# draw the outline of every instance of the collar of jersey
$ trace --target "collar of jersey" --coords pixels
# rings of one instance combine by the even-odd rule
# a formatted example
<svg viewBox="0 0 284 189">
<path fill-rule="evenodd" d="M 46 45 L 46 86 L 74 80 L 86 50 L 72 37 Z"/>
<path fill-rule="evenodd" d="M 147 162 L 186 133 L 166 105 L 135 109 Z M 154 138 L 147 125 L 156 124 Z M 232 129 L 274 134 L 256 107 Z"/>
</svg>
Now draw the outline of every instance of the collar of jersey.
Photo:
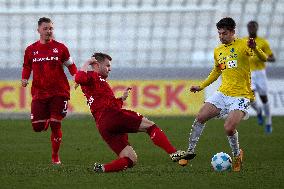
<svg viewBox="0 0 284 189">
<path fill-rule="evenodd" d="M 38 44 L 41 45 L 45 46 L 50 44 L 54 42 L 53 38 L 51 41 L 45 44 L 43 44 L 39 41 L 41 40 L 38 40 Z"/>
<path fill-rule="evenodd" d="M 224 44 L 224 47 L 226 47 L 230 46 L 234 43 L 236 39 L 234 39 L 231 43 L 227 44 Z"/>
</svg>

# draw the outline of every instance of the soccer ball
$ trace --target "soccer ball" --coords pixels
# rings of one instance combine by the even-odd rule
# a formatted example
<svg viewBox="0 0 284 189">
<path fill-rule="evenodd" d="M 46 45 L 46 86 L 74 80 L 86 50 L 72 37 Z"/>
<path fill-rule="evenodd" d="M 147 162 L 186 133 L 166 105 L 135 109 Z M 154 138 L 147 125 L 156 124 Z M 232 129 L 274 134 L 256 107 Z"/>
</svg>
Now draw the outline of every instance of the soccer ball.
<svg viewBox="0 0 284 189">
<path fill-rule="evenodd" d="M 230 156 L 226 153 L 222 152 L 220 152 L 216 154 L 212 157 L 211 164 L 212 166 L 215 171 L 223 171 L 230 170 L 232 166 L 232 160 Z"/>
</svg>

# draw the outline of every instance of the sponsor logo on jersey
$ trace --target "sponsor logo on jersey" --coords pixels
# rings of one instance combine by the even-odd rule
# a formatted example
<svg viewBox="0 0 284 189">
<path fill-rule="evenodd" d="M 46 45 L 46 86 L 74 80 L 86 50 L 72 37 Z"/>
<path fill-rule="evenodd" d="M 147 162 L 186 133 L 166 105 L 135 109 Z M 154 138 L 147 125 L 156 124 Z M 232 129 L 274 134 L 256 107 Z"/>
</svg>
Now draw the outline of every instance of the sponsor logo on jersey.
<svg viewBox="0 0 284 189">
<path fill-rule="evenodd" d="M 237 60 L 231 60 L 227 62 L 228 69 L 229 68 L 236 68 L 237 66 Z"/>
<path fill-rule="evenodd" d="M 239 56 L 236 54 L 231 54 L 228 56 L 228 60 L 230 58 L 237 58 Z"/>
<path fill-rule="evenodd" d="M 39 52 L 38 51 L 34 51 L 33 54 L 33 55 L 37 55 Z"/>
<path fill-rule="evenodd" d="M 58 49 L 57 48 L 53 48 L 53 53 L 58 53 Z"/>
<path fill-rule="evenodd" d="M 100 81 L 102 81 L 106 82 L 106 80 L 100 77 L 99 76 Z"/>
<path fill-rule="evenodd" d="M 33 58 L 33 62 L 40 62 L 47 61 L 51 61 L 55 60 L 58 61 L 59 59 L 60 58 L 56 57 L 51 56 L 51 57 L 36 58 Z"/>
</svg>

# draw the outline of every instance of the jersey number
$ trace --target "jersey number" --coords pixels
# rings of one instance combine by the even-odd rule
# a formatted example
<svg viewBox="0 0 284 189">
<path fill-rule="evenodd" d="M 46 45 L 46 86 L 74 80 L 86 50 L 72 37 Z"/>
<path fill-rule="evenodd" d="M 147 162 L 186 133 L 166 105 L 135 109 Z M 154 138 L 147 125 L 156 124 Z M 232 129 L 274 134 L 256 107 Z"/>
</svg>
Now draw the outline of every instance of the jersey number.
<svg viewBox="0 0 284 189">
<path fill-rule="evenodd" d="M 64 101 L 64 107 L 62 112 L 63 114 L 67 114 L 68 105 L 68 101 Z"/>
<path fill-rule="evenodd" d="M 242 97 L 240 100 L 239 98 L 239 107 L 244 107 L 244 109 L 247 109 L 249 105 L 249 102 L 244 100 Z"/>
</svg>

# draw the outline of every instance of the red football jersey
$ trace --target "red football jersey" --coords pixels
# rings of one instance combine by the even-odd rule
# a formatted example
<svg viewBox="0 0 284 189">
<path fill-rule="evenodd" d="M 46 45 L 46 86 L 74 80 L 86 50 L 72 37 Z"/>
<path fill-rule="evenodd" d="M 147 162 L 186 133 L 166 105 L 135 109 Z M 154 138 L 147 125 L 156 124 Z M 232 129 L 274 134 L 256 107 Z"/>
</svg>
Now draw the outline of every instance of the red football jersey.
<svg viewBox="0 0 284 189">
<path fill-rule="evenodd" d="M 48 98 L 54 96 L 62 96 L 70 98 L 70 87 L 66 75 L 65 76 L 63 65 L 68 66 L 74 63 L 73 62 L 70 56 L 68 49 L 65 45 L 54 40 L 53 40 L 46 44 L 42 44 L 38 41 L 27 47 L 25 51 L 23 68 L 22 73 L 22 79 L 29 79 L 31 72 L 33 72 L 33 78 L 31 91 L 33 99 L 43 99 Z"/>
<path fill-rule="evenodd" d="M 81 85 L 81 88 L 83 92 L 87 99 L 87 103 L 92 113 L 96 120 L 97 122 L 104 111 L 107 111 L 113 109 L 120 109 L 122 108 L 123 102 L 120 98 L 116 98 L 112 90 L 107 81 L 96 72 L 92 71 L 88 71 L 87 73 L 82 71 L 78 71 L 75 77 L 75 82 Z"/>
</svg>

